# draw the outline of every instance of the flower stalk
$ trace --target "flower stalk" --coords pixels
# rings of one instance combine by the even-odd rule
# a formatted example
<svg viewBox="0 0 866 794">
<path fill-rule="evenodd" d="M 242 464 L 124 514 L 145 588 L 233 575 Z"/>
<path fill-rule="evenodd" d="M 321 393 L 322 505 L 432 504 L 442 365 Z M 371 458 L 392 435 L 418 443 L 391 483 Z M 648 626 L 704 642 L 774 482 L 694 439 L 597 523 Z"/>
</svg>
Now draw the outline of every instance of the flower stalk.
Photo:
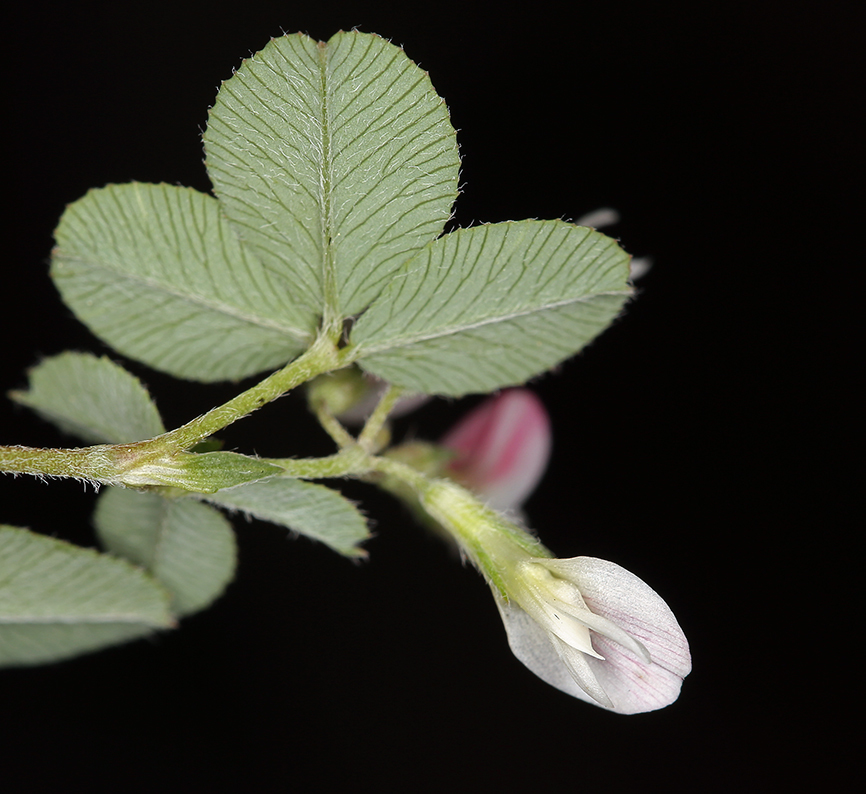
<svg viewBox="0 0 866 794">
<path fill-rule="evenodd" d="M 515 511 L 537 482 L 549 451 L 549 426 L 542 406 L 522 389 L 501 394 L 483 403 L 442 440 L 457 456 L 438 470 L 474 487 L 474 494 L 455 481 L 428 477 L 396 458 L 378 459 L 377 468 L 392 479 L 387 488 L 408 501 L 407 488 L 418 507 L 451 537 L 489 583 L 514 653 L 523 664 L 546 682 L 575 697 L 617 713 L 628 714 L 660 709 L 674 701 L 691 666 L 687 640 L 667 604 L 645 582 L 614 563 L 587 557 L 557 560 L 537 538 L 492 508 Z"/>
</svg>

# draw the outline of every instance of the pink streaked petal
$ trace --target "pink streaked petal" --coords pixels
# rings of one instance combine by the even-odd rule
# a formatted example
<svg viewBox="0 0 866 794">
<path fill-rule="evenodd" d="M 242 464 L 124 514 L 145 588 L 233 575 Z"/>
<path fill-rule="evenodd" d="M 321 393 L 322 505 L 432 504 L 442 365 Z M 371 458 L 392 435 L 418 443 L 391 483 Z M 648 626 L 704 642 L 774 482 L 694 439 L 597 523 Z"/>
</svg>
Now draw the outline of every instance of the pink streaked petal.
<svg viewBox="0 0 866 794">
<path fill-rule="evenodd" d="M 642 713 L 663 708 L 674 702 L 679 697 L 683 678 L 655 663 L 647 663 L 621 646 L 599 635 L 593 635 L 593 644 L 605 658 L 604 663 L 592 657 L 587 657 L 587 662 L 614 706 L 613 710 L 622 714 Z"/>
<path fill-rule="evenodd" d="M 620 713 L 636 713 L 661 708 L 673 702 L 678 696 L 683 678 L 691 671 L 691 659 L 687 640 L 671 610 L 660 596 L 638 577 L 614 563 L 594 558 L 580 557 L 566 560 L 551 560 L 544 563 L 549 570 L 576 583 L 591 611 L 610 620 L 642 644 L 650 654 L 652 662 L 648 663 L 620 645 L 598 634 L 593 635 L 594 648 L 606 659 L 603 663 L 590 659 L 593 670 Z"/>
<path fill-rule="evenodd" d="M 490 506 L 500 510 L 518 508 L 536 486 L 546 468 L 551 448 L 551 432 L 549 418 L 540 400 L 530 391 L 523 389 L 511 389 L 487 400 L 464 418 L 442 439 L 441 444 L 459 453 L 450 466 L 454 474 L 485 498 Z"/>
</svg>

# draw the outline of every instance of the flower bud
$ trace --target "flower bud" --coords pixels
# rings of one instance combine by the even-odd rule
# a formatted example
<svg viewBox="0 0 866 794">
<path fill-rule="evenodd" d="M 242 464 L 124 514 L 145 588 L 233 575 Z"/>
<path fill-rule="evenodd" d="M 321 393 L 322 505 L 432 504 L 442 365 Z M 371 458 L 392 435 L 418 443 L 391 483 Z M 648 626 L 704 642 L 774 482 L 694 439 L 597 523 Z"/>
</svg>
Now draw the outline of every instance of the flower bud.
<svg viewBox="0 0 866 794">
<path fill-rule="evenodd" d="M 314 401 L 321 401 L 331 414 L 347 425 L 352 426 L 362 425 L 370 416 L 389 385 L 387 382 L 366 373 L 355 366 L 317 377 L 309 386 L 309 400 Z M 416 409 L 431 399 L 429 395 L 411 394 L 402 398 L 390 414 L 392 418 L 404 415 Z"/>
<path fill-rule="evenodd" d="M 511 648 L 519 660 L 543 680 L 569 694 L 618 713 L 629 714 L 655 710 L 670 704 L 678 697 L 683 678 L 690 672 L 691 662 L 687 640 L 667 604 L 645 582 L 614 563 L 587 557 L 560 560 L 551 558 L 549 551 L 533 536 L 484 505 L 456 483 L 434 480 L 420 495 L 421 506 L 451 535 L 487 580 L 504 623 Z"/>
<path fill-rule="evenodd" d="M 517 388 L 504 391 L 486 400 L 466 416 L 441 439 L 440 443 L 457 454 L 447 467 L 448 475 L 485 499 L 488 505 L 500 511 L 518 509 L 535 488 L 546 468 L 551 448 L 551 432 L 549 418 L 540 400 L 529 390 Z"/>
</svg>

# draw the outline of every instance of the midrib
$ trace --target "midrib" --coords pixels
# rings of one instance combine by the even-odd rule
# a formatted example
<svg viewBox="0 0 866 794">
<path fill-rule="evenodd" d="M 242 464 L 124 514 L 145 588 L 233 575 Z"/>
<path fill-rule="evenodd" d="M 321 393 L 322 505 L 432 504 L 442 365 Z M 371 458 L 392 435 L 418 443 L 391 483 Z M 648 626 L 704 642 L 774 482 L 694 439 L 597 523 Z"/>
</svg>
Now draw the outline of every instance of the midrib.
<svg viewBox="0 0 866 794">
<path fill-rule="evenodd" d="M 331 187 L 333 179 L 332 166 L 331 114 L 328 79 L 328 65 L 329 57 L 327 44 L 319 44 L 319 65 L 321 77 L 322 113 L 322 148 L 321 181 L 322 195 L 321 199 L 322 215 L 322 285 L 324 305 L 322 323 L 324 328 L 329 328 L 339 323 L 342 319 L 339 312 L 337 280 L 333 258 L 333 223 L 331 197 Z"/>
</svg>

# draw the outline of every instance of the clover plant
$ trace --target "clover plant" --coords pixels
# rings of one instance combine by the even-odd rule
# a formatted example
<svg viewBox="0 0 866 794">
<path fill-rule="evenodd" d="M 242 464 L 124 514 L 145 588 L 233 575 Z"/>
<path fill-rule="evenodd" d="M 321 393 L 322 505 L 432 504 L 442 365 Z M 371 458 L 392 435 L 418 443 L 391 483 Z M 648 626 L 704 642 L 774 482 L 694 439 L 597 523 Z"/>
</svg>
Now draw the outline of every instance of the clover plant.
<svg viewBox="0 0 866 794">
<path fill-rule="evenodd" d="M 489 583 L 517 657 L 547 682 L 598 706 L 625 713 L 660 708 L 675 699 L 689 667 L 688 645 L 668 607 L 646 584 L 614 564 L 588 558 L 556 560 L 514 513 L 545 465 L 549 432 L 543 408 L 520 386 L 572 356 L 612 323 L 631 296 L 630 258 L 615 241 L 592 228 L 556 220 L 495 223 L 443 233 L 458 192 L 459 154 L 447 108 L 424 73 L 398 48 L 380 37 L 353 31 L 338 33 L 325 44 L 297 34 L 274 39 L 221 85 L 204 133 L 205 162 L 214 195 L 168 184 L 118 184 L 92 190 L 67 208 L 57 228 L 50 274 L 65 304 L 99 338 L 119 354 L 181 379 L 212 383 L 263 375 L 255 385 L 179 427 L 167 430 L 145 386 L 110 358 L 72 351 L 46 359 L 29 371 L 29 388 L 10 395 L 87 445 L 66 449 L 0 446 L 0 469 L 11 473 L 76 478 L 101 486 L 93 518 L 102 553 L 18 527 L 0 527 L 0 665 L 30 665 L 56 661 L 176 627 L 179 619 L 205 608 L 220 596 L 235 571 L 235 539 L 228 515 L 241 513 L 289 528 L 349 557 L 363 557 L 368 522 L 353 502 L 319 480 L 357 478 L 394 494 L 457 545 Z M 321 458 L 268 458 L 221 450 L 213 435 L 280 396 L 304 385 L 312 412 L 335 442 L 335 453 Z M 388 416 L 424 397 L 499 392 L 440 443 L 391 445 Z"/>
</svg>

